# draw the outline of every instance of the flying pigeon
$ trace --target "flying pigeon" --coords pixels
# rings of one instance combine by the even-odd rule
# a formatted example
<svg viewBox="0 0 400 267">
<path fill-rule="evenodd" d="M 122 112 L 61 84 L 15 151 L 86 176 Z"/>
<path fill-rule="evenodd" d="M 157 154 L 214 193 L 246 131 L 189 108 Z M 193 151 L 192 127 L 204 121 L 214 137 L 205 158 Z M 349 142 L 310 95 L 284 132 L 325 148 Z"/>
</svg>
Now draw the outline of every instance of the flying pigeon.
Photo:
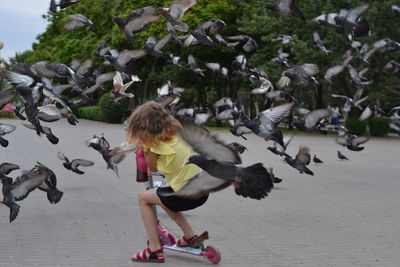
<svg viewBox="0 0 400 267">
<path fill-rule="evenodd" d="M 276 142 L 274 142 L 272 147 L 268 147 L 267 149 L 273 153 L 280 156 L 290 156 L 285 152 L 287 148 L 287 147 L 290 143 L 294 136 L 292 134 L 292 136 L 284 138 L 283 139 L 284 146 L 282 146 Z"/>
<path fill-rule="evenodd" d="M 80 14 L 71 14 L 70 16 L 69 14 L 70 21 L 69 21 L 63 25 L 63 28 L 66 30 L 70 30 L 79 29 L 87 27 L 89 27 L 93 32 L 97 32 L 97 29 L 95 25 L 87 18 L 84 15 Z"/>
<path fill-rule="evenodd" d="M 136 147 L 133 146 L 126 143 L 123 143 L 111 149 L 109 142 L 105 139 L 104 135 L 100 136 L 94 135 L 92 139 L 85 141 L 86 145 L 96 150 L 100 153 L 107 164 L 107 169 L 112 169 L 116 174 L 119 179 L 118 169 L 117 164 L 121 162 L 126 156 L 128 152 L 132 152 L 136 150 Z"/>
<path fill-rule="evenodd" d="M 311 170 L 307 168 L 307 165 L 309 165 L 311 160 L 310 152 L 310 148 L 306 146 L 300 146 L 298 153 L 294 160 L 291 156 L 286 156 L 284 160 L 291 166 L 296 169 L 301 173 L 305 173 L 309 175 L 314 175 L 314 174 Z"/>
<path fill-rule="evenodd" d="M 187 164 L 194 164 L 202 168 L 204 172 L 200 175 L 192 178 L 189 182 L 178 191 L 172 194 L 176 196 L 196 198 L 209 193 L 221 190 L 233 184 L 236 194 L 241 196 L 259 200 L 267 196 L 273 186 L 273 182 L 266 168 L 260 163 L 255 164 L 248 167 L 241 167 L 236 164 L 242 163 L 238 153 L 234 151 L 224 143 L 214 136 L 202 128 L 192 123 L 183 122 L 183 128 L 181 131 L 181 137 L 199 154 L 190 157 Z"/>
<path fill-rule="evenodd" d="M 17 128 L 14 126 L 13 125 L 0 123 L 0 145 L 3 147 L 7 147 L 9 145 L 9 141 L 1 137 L 12 132 Z"/>
<path fill-rule="evenodd" d="M 346 134 L 346 135 L 338 137 L 335 140 L 335 142 L 343 146 L 346 146 L 349 150 L 354 151 L 361 151 L 365 148 L 363 147 L 358 146 L 365 143 L 370 140 L 369 139 L 368 137 L 353 135 L 355 134 Z"/>
<path fill-rule="evenodd" d="M 244 125 L 245 126 L 253 131 L 257 135 L 262 138 L 263 138 L 267 141 L 272 140 L 276 142 L 282 146 L 284 146 L 282 133 L 280 131 L 276 126 L 281 122 L 283 118 L 287 117 L 291 113 L 293 106 L 294 108 L 294 103 L 286 103 L 269 109 L 259 113 L 255 119 L 251 120 L 246 116 L 243 116 L 241 119 Z"/>
<path fill-rule="evenodd" d="M 266 3 L 264 7 L 269 9 L 282 15 L 290 17 L 296 16 L 297 17 L 304 21 L 306 20 L 306 19 L 301 10 L 295 5 L 295 1 L 293 0 L 278 0 L 277 2 L 273 3 Z"/>
<path fill-rule="evenodd" d="M 124 97 L 131 98 L 135 96 L 131 93 L 125 93 L 125 91 L 135 82 L 137 82 L 142 81 L 137 77 L 139 76 L 133 75 L 131 77 L 131 81 L 128 82 L 124 84 L 122 76 L 120 72 L 116 71 L 113 79 L 114 91 L 113 89 L 110 93 L 111 99 L 114 103 L 116 103 Z"/>
<path fill-rule="evenodd" d="M 113 17 L 113 20 L 118 26 L 124 35 L 136 46 L 137 43 L 133 35 L 140 32 L 151 24 L 161 19 L 158 13 L 158 8 L 153 6 L 147 6 L 133 11 L 129 14 L 127 18 L 123 19 L 117 17 Z"/>
<path fill-rule="evenodd" d="M 323 134 L 327 134 L 327 131 L 319 128 L 321 127 L 320 122 L 321 120 L 330 116 L 332 112 L 328 109 L 319 109 L 310 112 L 305 115 L 303 120 L 297 117 L 294 117 L 293 121 L 293 125 L 298 129 L 301 131 L 312 132 L 317 132 Z"/>
<path fill-rule="evenodd" d="M 20 201 L 27 197 L 29 193 L 38 187 L 46 180 L 49 178 L 49 174 L 47 170 L 38 165 L 29 171 L 24 171 L 21 176 L 20 176 L 13 181 L 13 179 L 9 177 L 5 176 L 0 177 L 2 185 L 3 200 L 0 202 L 4 204 L 10 209 L 10 214 L 9 219 L 10 223 L 15 220 L 19 213 L 20 205 L 16 204 L 16 201 Z"/>
<path fill-rule="evenodd" d="M 77 168 L 80 166 L 85 166 L 85 167 L 94 165 L 94 162 L 88 160 L 82 159 L 75 159 L 70 161 L 63 153 L 59 152 L 58 151 L 57 155 L 60 160 L 64 161 L 63 164 L 64 167 L 68 170 L 70 170 L 78 174 L 82 174 L 86 173 L 81 170 Z"/>
<path fill-rule="evenodd" d="M 298 65 L 283 72 L 281 77 L 277 84 L 277 88 L 282 88 L 290 85 L 291 82 L 295 85 L 301 88 L 307 88 L 311 85 L 312 81 L 313 83 L 317 83 L 317 82 L 314 76 L 315 75 L 319 73 L 319 67 L 315 64 L 301 64 L 303 65 Z"/>
</svg>

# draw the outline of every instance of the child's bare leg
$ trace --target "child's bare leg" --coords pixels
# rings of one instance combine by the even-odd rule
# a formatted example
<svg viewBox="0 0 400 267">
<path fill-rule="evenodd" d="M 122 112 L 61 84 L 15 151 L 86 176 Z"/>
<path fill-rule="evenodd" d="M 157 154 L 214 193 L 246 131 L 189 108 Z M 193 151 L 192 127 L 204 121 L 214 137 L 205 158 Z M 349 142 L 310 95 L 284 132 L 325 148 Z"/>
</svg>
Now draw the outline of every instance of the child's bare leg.
<svg viewBox="0 0 400 267">
<path fill-rule="evenodd" d="M 183 212 L 174 212 L 168 209 L 168 208 L 161 204 L 161 206 L 167 213 L 177 224 L 182 230 L 184 234 L 184 237 L 188 239 L 194 236 L 196 234 L 195 233 L 192 228 Z"/>
<path fill-rule="evenodd" d="M 149 241 L 149 247 L 152 251 L 160 249 L 161 245 L 159 240 L 158 229 L 157 231 L 158 222 L 156 216 L 152 207 L 152 205 L 159 205 L 160 201 L 156 193 L 156 189 L 150 189 L 139 194 L 139 206 L 141 213 L 142 218 L 146 231 L 147 237 Z"/>
<path fill-rule="evenodd" d="M 192 237 L 196 234 L 195 233 L 183 212 L 174 212 L 169 209 L 163 205 L 156 192 L 156 189 L 152 189 L 143 192 L 139 194 L 139 204 L 142 215 L 142 217 L 146 230 L 147 235 L 149 240 L 149 246 L 152 250 L 154 245 L 156 250 L 161 247 L 159 240 L 157 226 L 158 224 L 157 219 L 152 208 L 152 205 L 158 205 L 163 208 L 166 212 L 177 224 L 182 230 L 186 239 Z M 157 240 L 150 241 L 155 238 Z"/>
</svg>

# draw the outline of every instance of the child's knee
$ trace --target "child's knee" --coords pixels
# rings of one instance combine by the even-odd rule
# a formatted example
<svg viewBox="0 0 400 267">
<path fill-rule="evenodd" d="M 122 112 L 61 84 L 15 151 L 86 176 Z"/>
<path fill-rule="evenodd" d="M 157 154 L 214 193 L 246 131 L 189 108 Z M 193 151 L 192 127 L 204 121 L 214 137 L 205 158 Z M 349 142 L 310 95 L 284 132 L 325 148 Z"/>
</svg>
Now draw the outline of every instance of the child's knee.
<svg viewBox="0 0 400 267">
<path fill-rule="evenodd" d="M 139 204 L 145 204 L 147 203 L 146 199 L 146 195 L 145 192 L 141 192 L 140 194 L 139 192 L 138 199 Z"/>
</svg>

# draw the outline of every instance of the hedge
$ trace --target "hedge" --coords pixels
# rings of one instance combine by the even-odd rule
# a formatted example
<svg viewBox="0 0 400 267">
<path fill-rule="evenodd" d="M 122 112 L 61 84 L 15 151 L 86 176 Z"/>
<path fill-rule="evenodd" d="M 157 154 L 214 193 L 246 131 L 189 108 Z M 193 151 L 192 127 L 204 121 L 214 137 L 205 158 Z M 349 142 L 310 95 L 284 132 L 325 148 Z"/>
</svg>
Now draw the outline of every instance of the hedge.
<svg viewBox="0 0 400 267">
<path fill-rule="evenodd" d="M 77 114 L 80 118 L 97 121 L 104 121 L 104 119 L 100 110 L 100 107 L 98 106 L 90 106 L 86 107 L 82 107 L 78 109 L 78 114 Z"/>
<path fill-rule="evenodd" d="M 0 118 L 16 118 L 16 117 L 13 112 L 3 111 L 1 112 L 0 113 Z"/>
<path fill-rule="evenodd" d="M 100 111 L 105 122 L 114 123 L 121 123 L 126 114 L 126 113 L 128 109 L 128 100 L 129 99 L 125 98 L 116 103 L 113 103 L 110 99 L 110 95 L 107 93 L 100 97 L 99 104 Z"/>
<path fill-rule="evenodd" d="M 353 118 L 348 118 L 345 123 L 345 127 L 348 129 L 348 133 L 350 134 L 354 134 L 359 136 L 363 135 L 366 131 L 367 127 L 367 122 L 358 120 L 358 118 L 355 118 L 351 117 Z"/>
<path fill-rule="evenodd" d="M 372 136 L 376 136 L 380 137 L 384 136 L 388 134 L 390 130 L 390 126 L 391 119 L 387 118 L 377 117 L 369 120 L 369 125 L 370 135 Z"/>
</svg>

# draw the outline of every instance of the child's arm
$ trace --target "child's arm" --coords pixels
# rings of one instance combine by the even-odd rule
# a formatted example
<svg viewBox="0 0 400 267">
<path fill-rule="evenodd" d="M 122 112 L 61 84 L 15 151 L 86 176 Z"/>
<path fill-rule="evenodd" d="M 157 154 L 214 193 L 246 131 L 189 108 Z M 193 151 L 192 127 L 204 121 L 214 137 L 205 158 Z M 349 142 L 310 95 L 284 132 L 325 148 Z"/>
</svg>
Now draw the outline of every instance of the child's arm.
<svg viewBox="0 0 400 267">
<path fill-rule="evenodd" d="M 146 164 L 147 162 L 148 167 L 151 172 L 156 172 L 157 170 L 157 163 L 158 155 L 155 153 L 148 151 L 146 151 L 145 154 Z"/>
</svg>

